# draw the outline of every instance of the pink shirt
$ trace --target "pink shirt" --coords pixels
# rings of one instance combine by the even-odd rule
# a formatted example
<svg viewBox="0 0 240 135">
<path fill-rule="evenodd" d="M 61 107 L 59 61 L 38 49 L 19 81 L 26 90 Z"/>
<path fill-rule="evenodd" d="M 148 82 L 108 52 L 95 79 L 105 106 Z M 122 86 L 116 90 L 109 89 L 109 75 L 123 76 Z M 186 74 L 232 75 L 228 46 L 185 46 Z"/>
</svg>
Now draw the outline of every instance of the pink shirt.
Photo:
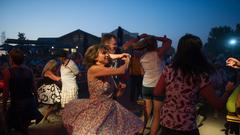
<svg viewBox="0 0 240 135">
<path fill-rule="evenodd" d="M 182 73 L 179 71 L 175 73 L 174 73 L 172 68 L 168 67 L 166 68 L 165 68 L 162 74 L 165 80 L 165 91 L 166 99 L 165 99 L 162 107 L 160 113 L 160 124 L 165 127 L 176 130 L 183 131 L 188 131 L 193 130 L 197 128 L 196 119 L 196 104 L 198 100 L 198 96 L 200 92 L 200 89 L 209 84 L 210 83 L 209 76 L 205 74 L 186 79 L 184 79 Z"/>
</svg>

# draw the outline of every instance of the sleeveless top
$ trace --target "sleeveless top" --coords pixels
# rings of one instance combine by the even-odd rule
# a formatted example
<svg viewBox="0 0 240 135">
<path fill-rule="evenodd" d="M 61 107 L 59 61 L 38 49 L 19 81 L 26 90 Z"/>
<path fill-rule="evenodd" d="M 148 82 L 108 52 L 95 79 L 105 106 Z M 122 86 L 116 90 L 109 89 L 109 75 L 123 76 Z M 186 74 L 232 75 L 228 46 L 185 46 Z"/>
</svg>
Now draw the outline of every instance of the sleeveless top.
<svg viewBox="0 0 240 135">
<path fill-rule="evenodd" d="M 114 91 L 113 79 L 110 77 L 106 78 L 100 78 L 97 80 L 89 81 L 88 84 L 89 91 L 90 97 L 90 99 L 95 99 L 103 97 L 107 97 L 112 98 Z"/>
<path fill-rule="evenodd" d="M 145 73 L 144 72 L 143 81 L 143 86 L 148 87 L 155 87 L 159 79 L 164 66 L 163 67 L 163 63 L 159 57 L 156 51 L 151 51 L 153 52 L 148 52 L 141 57 L 140 61 L 141 63 Z"/>
</svg>

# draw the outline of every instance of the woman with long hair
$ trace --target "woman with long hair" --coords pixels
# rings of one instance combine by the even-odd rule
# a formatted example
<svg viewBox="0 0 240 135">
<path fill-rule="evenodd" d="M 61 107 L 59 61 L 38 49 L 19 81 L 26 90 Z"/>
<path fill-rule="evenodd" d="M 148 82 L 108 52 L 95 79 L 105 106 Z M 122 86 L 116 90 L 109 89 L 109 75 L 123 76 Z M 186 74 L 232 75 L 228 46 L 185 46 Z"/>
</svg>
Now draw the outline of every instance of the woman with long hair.
<svg viewBox="0 0 240 135">
<path fill-rule="evenodd" d="M 159 128 L 159 110 L 161 106 L 164 96 L 155 96 L 152 94 L 155 87 L 159 79 L 161 74 L 164 67 L 164 56 L 170 48 L 171 46 L 171 40 L 165 36 L 163 37 L 158 37 L 150 35 L 145 34 L 141 34 L 139 38 L 128 41 L 128 42 L 122 47 L 126 49 L 130 47 L 134 49 L 142 50 L 143 54 L 140 58 L 140 62 L 142 67 L 144 71 L 142 83 L 142 93 L 145 104 L 144 113 L 144 115 L 145 127 L 150 119 L 151 121 L 151 115 L 153 112 L 153 118 L 151 126 L 151 134 L 156 134 Z M 157 41 L 158 41 L 162 42 L 162 46 L 158 47 L 158 45 Z"/>
<path fill-rule="evenodd" d="M 176 54 L 173 60 L 173 63 L 165 68 L 159 80 L 157 85 L 154 90 L 154 95 L 158 96 L 161 95 L 165 95 L 165 99 L 162 106 L 160 110 L 160 125 L 162 126 L 161 131 L 161 135 L 200 135 L 197 127 L 196 118 L 197 113 L 196 110 L 196 105 L 198 101 L 199 94 L 207 99 L 210 104 L 217 109 L 223 108 L 229 95 L 230 95 L 231 91 L 230 89 L 227 89 L 222 97 L 215 96 L 215 91 L 211 83 L 209 76 L 214 70 L 211 64 L 209 64 L 207 60 L 204 56 L 202 52 L 202 42 L 199 37 L 189 34 L 185 34 L 179 41 Z"/>
</svg>

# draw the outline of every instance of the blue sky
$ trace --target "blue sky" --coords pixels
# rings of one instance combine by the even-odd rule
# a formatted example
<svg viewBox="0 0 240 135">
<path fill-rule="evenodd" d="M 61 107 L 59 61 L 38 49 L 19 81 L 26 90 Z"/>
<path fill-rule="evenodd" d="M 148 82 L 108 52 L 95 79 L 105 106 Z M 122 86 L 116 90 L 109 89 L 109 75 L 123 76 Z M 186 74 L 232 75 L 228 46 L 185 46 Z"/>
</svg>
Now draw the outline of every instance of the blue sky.
<svg viewBox="0 0 240 135">
<path fill-rule="evenodd" d="M 58 37 L 73 31 L 79 29 L 100 37 L 102 32 L 110 32 L 119 26 L 131 32 L 146 33 L 159 36 L 166 35 L 172 39 L 175 47 L 179 38 L 186 33 L 191 33 L 200 36 L 205 43 L 212 27 L 226 25 L 235 28 L 236 24 L 240 22 L 240 0 L 0 0 L 0 32 L 5 31 L 7 38 L 17 38 L 17 32 L 23 32 L 28 39 L 34 40 L 40 37 Z"/>
</svg>

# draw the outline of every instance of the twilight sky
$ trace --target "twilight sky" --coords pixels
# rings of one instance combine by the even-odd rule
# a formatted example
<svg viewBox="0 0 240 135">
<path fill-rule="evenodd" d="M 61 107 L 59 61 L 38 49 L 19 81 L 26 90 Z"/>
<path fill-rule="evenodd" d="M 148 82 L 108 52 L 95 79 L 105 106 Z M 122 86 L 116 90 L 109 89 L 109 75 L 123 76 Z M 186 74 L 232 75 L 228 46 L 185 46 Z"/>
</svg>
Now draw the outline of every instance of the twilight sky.
<svg viewBox="0 0 240 135">
<path fill-rule="evenodd" d="M 0 32 L 6 32 L 6 38 L 17 38 L 18 32 L 23 32 L 28 39 L 35 40 L 39 37 L 58 37 L 71 32 L 77 29 L 79 29 L 100 37 L 102 33 L 110 32 L 119 26 L 131 32 L 136 32 L 140 34 L 145 33 L 160 36 L 166 35 L 173 40 L 173 45 L 176 46 L 178 39 L 186 33 L 191 33 L 199 36 L 205 43 L 212 27 L 219 26 L 231 26 L 234 30 L 237 23 L 240 23 L 240 0 L 0 0 Z"/>
</svg>

